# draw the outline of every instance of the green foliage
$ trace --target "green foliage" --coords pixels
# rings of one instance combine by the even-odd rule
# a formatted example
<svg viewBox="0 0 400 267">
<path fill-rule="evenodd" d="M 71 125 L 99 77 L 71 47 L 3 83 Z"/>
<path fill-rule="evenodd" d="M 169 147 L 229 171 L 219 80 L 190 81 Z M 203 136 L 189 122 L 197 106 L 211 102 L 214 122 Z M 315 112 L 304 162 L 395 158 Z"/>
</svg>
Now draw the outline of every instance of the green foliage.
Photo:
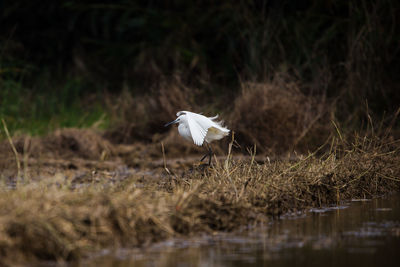
<svg viewBox="0 0 400 267">
<path fill-rule="evenodd" d="M 36 135 L 44 134 L 55 129 L 65 127 L 89 127 L 95 125 L 101 128 L 107 127 L 108 123 L 108 119 L 105 111 L 101 104 L 101 100 L 95 95 L 84 95 L 84 88 L 81 82 L 77 80 L 71 80 L 58 89 L 52 90 L 48 88 L 39 90 L 34 90 L 23 87 L 22 83 L 12 80 L 0 80 L 0 118 L 4 118 L 11 133 L 22 132 Z"/>
</svg>

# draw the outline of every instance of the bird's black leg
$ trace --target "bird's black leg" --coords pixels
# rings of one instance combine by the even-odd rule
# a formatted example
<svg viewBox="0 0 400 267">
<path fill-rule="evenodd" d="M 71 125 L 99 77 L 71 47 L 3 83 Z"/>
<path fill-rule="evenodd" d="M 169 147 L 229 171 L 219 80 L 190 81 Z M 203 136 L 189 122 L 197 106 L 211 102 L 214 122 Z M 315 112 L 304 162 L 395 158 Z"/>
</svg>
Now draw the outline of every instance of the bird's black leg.
<svg viewBox="0 0 400 267">
<path fill-rule="evenodd" d="M 202 162 L 209 154 L 209 152 L 207 152 L 201 159 L 200 161 Z"/>
<path fill-rule="evenodd" d="M 202 157 L 200 161 L 202 162 L 208 155 L 208 153 L 206 154 Z"/>
<path fill-rule="evenodd" d="M 210 167 L 211 163 L 212 155 L 213 151 L 212 153 L 211 145 L 208 145 L 209 153 L 209 162 L 208 164 Z"/>
<path fill-rule="evenodd" d="M 208 165 L 210 165 L 211 164 L 212 152 L 211 146 L 207 143 L 206 142 L 207 150 L 208 150 L 206 154 L 202 157 L 200 161 L 203 161 L 208 155 L 209 159 Z"/>
</svg>

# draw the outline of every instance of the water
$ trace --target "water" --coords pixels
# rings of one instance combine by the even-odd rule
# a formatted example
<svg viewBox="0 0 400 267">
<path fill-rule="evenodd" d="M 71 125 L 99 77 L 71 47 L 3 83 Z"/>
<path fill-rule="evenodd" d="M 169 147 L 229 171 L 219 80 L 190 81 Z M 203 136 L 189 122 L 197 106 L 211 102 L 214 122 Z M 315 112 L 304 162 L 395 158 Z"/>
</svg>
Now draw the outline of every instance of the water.
<svg viewBox="0 0 400 267">
<path fill-rule="evenodd" d="M 304 214 L 287 215 L 267 226 L 238 234 L 220 234 L 192 239 L 175 239 L 157 244 L 145 250 L 135 249 L 121 249 L 117 251 L 104 251 L 83 264 L 87 266 L 182 266 L 303 266 L 364 266 L 400 266 L 400 194 L 375 200 L 354 200 L 341 206 L 319 209 L 312 209 Z"/>
</svg>

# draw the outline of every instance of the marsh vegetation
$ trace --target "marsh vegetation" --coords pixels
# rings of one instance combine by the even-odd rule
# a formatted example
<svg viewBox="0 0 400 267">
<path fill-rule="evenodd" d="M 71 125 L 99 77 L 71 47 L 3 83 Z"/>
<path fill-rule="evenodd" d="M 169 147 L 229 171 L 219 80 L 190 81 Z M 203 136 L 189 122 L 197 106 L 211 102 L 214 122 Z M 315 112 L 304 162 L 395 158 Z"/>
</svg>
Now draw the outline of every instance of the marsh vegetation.
<svg viewBox="0 0 400 267">
<path fill-rule="evenodd" d="M 136 161 L 135 166 L 128 167 L 128 160 L 121 155 L 106 159 L 88 159 L 76 153 L 69 159 L 65 156 L 59 159 L 54 158 L 54 148 L 38 157 L 24 157 L 20 178 L 16 174 L 2 175 L 1 196 L 1 241 L 0 250 L 3 263 L 15 263 L 15 258 L 22 261 L 43 260 L 76 260 L 97 250 L 110 247 L 142 247 L 172 237 L 192 236 L 196 234 L 232 231 L 245 227 L 263 224 L 284 213 L 335 204 L 354 198 L 372 198 L 400 190 L 399 142 L 389 138 L 381 139 L 376 137 L 356 136 L 350 143 L 335 137 L 318 151 L 293 158 L 270 159 L 266 157 L 256 157 L 254 153 L 246 157 L 235 157 L 231 150 L 227 156 L 216 158 L 212 167 L 197 165 L 194 159 L 158 162 L 150 156 Z M 128 147 L 124 149 L 134 151 L 137 147 Z M 79 139 L 86 134 L 81 131 Z"/>
<path fill-rule="evenodd" d="M 173 237 L 187 237 L 203 233 L 229 232 L 255 225 L 263 225 L 285 213 L 340 203 L 351 198 L 371 198 L 400 191 L 399 75 L 399 4 L 395 1 L 339 1 L 323 4 L 316 1 L 301 1 L 294 5 L 289 1 L 252 1 L 212 3 L 178 1 L 174 4 L 120 0 L 110 4 L 106 1 L 79 3 L 75 1 L 18 1 L 3 3 L 0 20 L 0 144 L 0 265 L 45 260 L 79 260 L 100 249 L 114 247 L 141 247 Z M 188 110 L 212 116 L 218 114 L 234 134 L 213 145 L 216 155 L 210 168 L 197 163 L 204 150 L 181 139 L 176 130 L 162 127 L 180 110 Z"/>
</svg>

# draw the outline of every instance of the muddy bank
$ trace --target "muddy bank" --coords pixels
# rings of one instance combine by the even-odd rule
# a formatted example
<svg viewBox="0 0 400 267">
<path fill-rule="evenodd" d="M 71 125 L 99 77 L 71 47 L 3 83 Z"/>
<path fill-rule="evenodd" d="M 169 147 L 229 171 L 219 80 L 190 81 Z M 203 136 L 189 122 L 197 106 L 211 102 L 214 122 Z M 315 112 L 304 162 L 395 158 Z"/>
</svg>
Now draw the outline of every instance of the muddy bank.
<svg viewBox="0 0 400 267">
<path fill-rule="evenodd" d="M 168 173 L 163 167 L 162 159 L 131 156 L 138 151 L 126 149 L 115 152 L 112 148 L 104 158 L 85 159 L 74 157 L 74 153 L 64 157 L 54 156 L 51 160 L 45 157 L 51 150 L 43 152 L 38 159 L 21 155 L 22 165 L 28 166 L 27 174 L 11 186 L 13 164 L 9 161 L 10 177 L 3 173 L 0 200 L 0 257 L 3 264 L 10 264 L 19 258 L 21 262 L 43 260 L 78 260 L 92 251 L 107 247 L 120 247 L 145 246 L 153 242 L 176 236 L 189 236 L 203 232 L 232 231 L 241 227 L 264 223 L 274 217 L 286 212 L 339 203 L 343 200 L 354 198 L 369 198 L 400 190 L 400 163 L 399 142 L 388 139 L 356 137 L 351 144 L 333 138 L 325 153 L 317 153 L 301 156 L 295 161 L 287 159 L 271 161 L 248 157 L 240 160 L 230 154 L 226 157 L 218 157 L 210 169 L 198 164 L 193 159 L 167 161 Z M 151 162 L 136 166 L 126 164 L 126 158 Z M 108 146 L 97 146 L 97 153 Z M 42 176 L 39 180 L 33 170 Z M 122 152 L 132 157 L 122 157 Z"/>
<path fill-rule="evenodd" d="M 168 158 L 183 158 L 187 156 L 196 154 L 200 156 L 204 149 L 200 148 L 182 140 L 175 129 L 161 136 L 155 138 L 154 142 L 149 143 L 137 142 L 130 144 L 122 144 L 114 143 L 106 137 L 107 133 L 102 132 L 91 129 L 71 129 L 60 129 L 52 133 L 42 137 L 18 136 L 12 138 L 13 145 L 18 153 L 19 160 L 21 163 L 25 161 L 28 166 L 33 166 L 42 163 L 49 167 L 54 162 L 57 167 L 65 167 L 72 161 L 71 169 L 79 169 L 92 166 L 101 168 L 114 167 L 118 165 L 126 165 L 130 167 L 153 167 L 151 162 L 162 158 L 161 141 L 165 146 L 165 153 Z M 16 171 L 17 167 L 14 153 L 8 140 L 2 140 L 0 143 L 0 170 Z M 218 154 L 222 154 L 222 150 L 217 148 L 215 149 Z"/>
</svg>

